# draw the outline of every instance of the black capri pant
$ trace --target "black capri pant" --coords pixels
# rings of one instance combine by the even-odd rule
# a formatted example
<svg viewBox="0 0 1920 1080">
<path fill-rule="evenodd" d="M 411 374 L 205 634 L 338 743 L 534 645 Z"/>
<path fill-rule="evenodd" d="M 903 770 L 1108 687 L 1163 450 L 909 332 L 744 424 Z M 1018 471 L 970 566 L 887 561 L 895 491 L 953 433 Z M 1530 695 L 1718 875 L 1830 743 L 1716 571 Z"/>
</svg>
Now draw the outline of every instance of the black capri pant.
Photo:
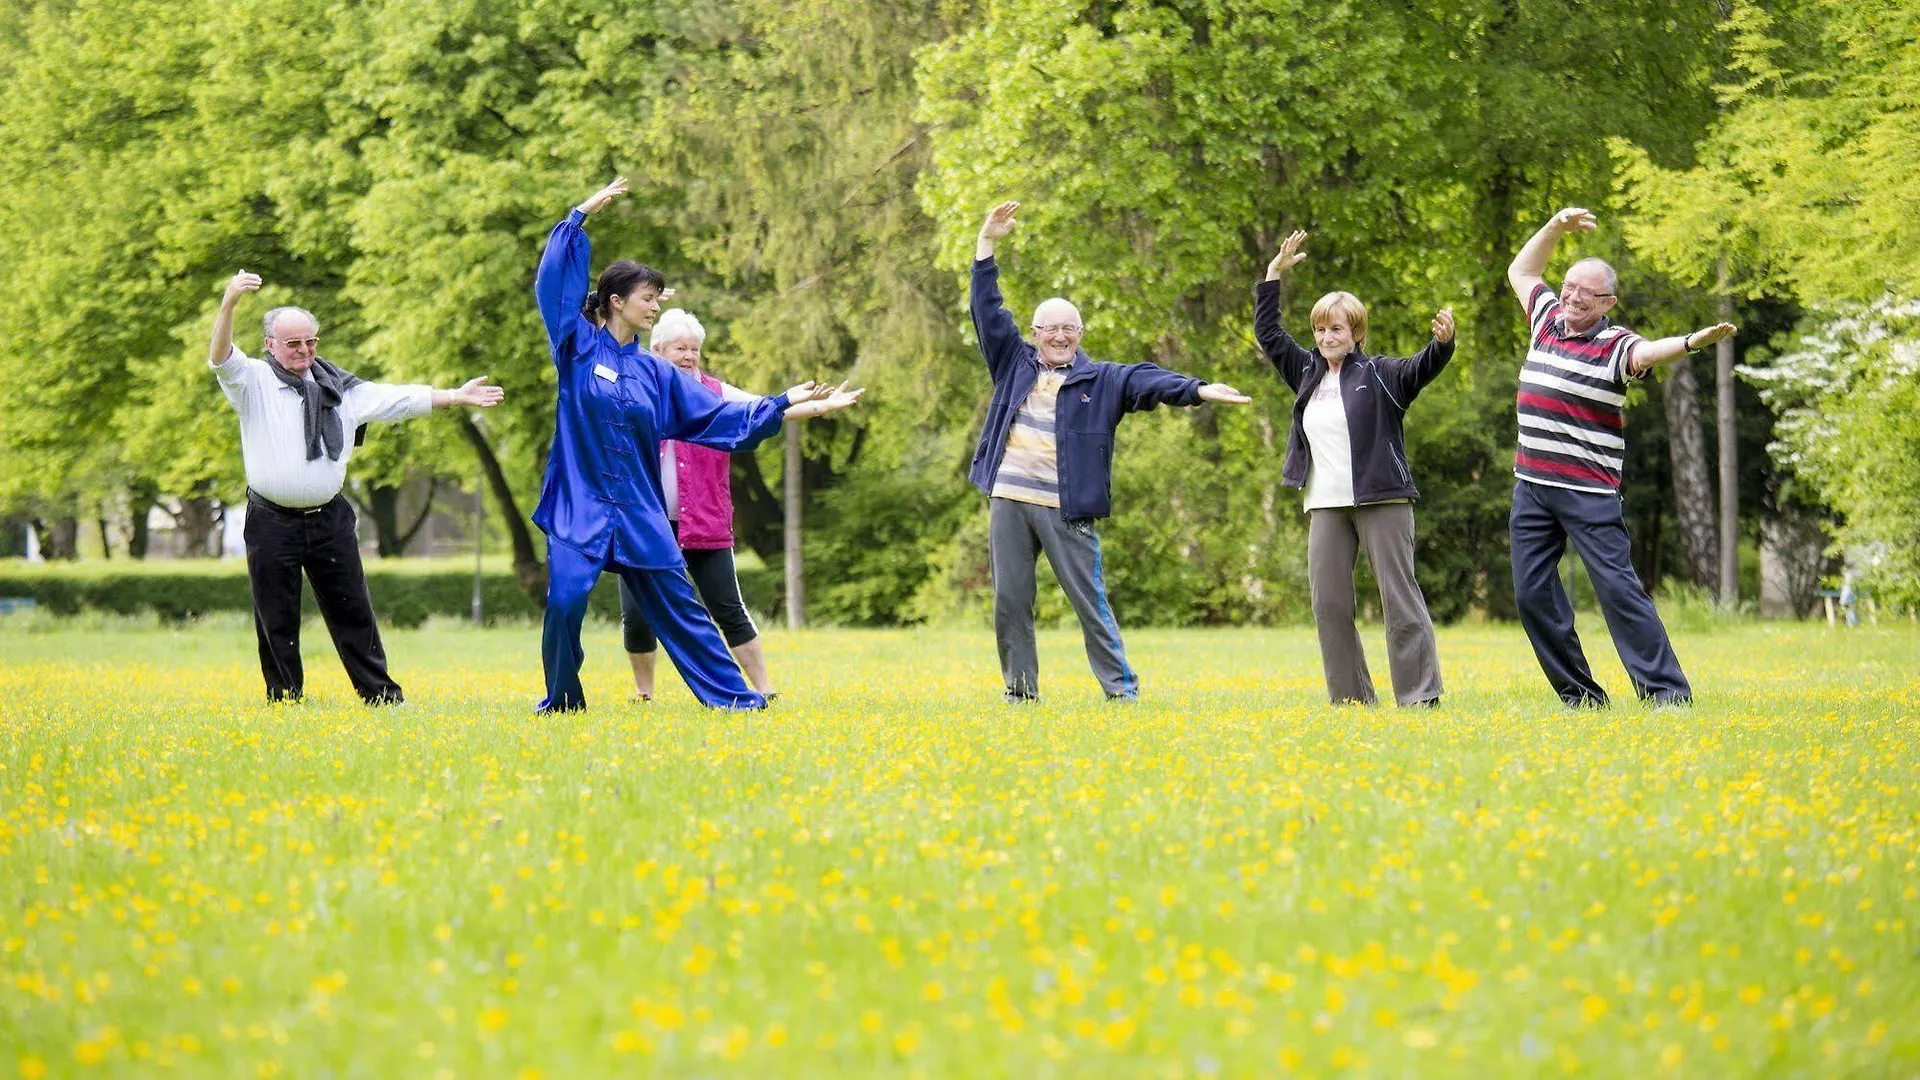
<svg viewBox="0 0 1920 1080">
<path fill-rule="evenodd" d="M 722 634 L 729 648 L 736 648 L 757 639 L 758 632 L 744 604 L 739 588 L 732 549 L 707 550 L 683 549 L 688 571 L 702 602 Z M 657 649 L 657 639 L 648 625 L 638 604 L 623 579 L 618 579 L 625 650 L 630 653 L 651 653 Z"/>
</svg>

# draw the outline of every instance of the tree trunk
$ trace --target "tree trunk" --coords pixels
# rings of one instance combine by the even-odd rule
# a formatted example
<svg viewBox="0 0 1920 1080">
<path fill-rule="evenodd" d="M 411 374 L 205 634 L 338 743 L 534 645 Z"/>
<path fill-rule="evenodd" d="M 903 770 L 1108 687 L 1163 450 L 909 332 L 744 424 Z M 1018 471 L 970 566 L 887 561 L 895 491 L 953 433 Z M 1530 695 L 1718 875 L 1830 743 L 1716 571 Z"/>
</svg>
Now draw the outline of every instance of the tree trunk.
<svg viewBox="0 0 1920 1080">
<path fill-rule="evenodd" d="M 103 511 L 97 516 L 96 521 L 99 536 L 102 548 L 102 558 L 107 561 L 112 559 L 112 539 L 109 519 Z"/>
<path fill-rule="evenodd" d="M 1733 608 L 1739 601 L 1739 499 L 1733 339 L 1727 337 L 1716 345 L 1719 509 L 1719 601 L 1723 607 Z M 1731 322 L 1734 314 L 1732 298 L 1724 295 L 1719 299 L 1718 312 L 1720 320 Z M 1722 287 L 1725 280 L 1725 259 L 1721 263 Z"/>
<path fill-rule="evenodd" d="M 527 520 L 520 513 L 503 470 L 485 435 L 466 410 L 460 410 L 462 431 L 477 455 L 489 486 L 502 513 L 510 540 L 516 578 L 523 591 L 544 611 L 547 577 L 546 567 L 536 553 Z"/>
<path fill-rule="evenodd" d="M 1672 363 L 1671 377 L 1664 384 L 1665 413 L 1669 430 L 1669 447 L 1676 514 L 1676 526 L 1689 579 L 1697 586 L 1712 589 L 1716 584 L 1717 543 L 1713 507 L 1713 495 L 1706 454 L 1698 390 L 1690 356 L 1683 356 Z M 1647 582 L 1650 591 L 1658 582 Z"/>
<path fill-rule="evenodd" d="M 50 521 L 36 518 L 34 524 L 39 536 L 40 553 L 42 558 L 48 560 L 74 560 L 78 558 L 77 544 L 79 533 L 79 519 L 73 516 L 63 516 Z"/>
<path fill-rule="evenodd" d="M 768 563 L 783 555 L 782 524 L 784 513 L 780 498 L 770 489 L 756 455 L 752 453 L 732 454 L 730 479 L 735 515 L 734 520 L 737 543 L 748 547 Z"/>
<path fill-rule="evenodd" d="M 803 459 L 799 424 L 786 424 L 784 435 L 784 567 L 787 625 L 796 630 L 804 625 L 805 592 L 803 570 L 802 529 L 802 505 L 804 496 Z"/>
<path fill-rule="evenodd" d="M 134 560 L 144 560 L 148 552 L 150 540 L 149 515 L 156 496 L 151 490 L 141 486 L 137 486 L 128 492 L 129 517 L 128 556 Z"/>
<path fill-rule="evenodd" d="M 402 556 L 406 548 L 421 529 L 431 512 L 439 481 L 437 477 L 430 477 L 426 494 L 420 511 L 410 526 L 403 527 L 400 523 L 400 502 L 403 486 L 371 485 L 367 488 L 367 497 L 364 503 L 356 499 L 355 503 L 372 522 L 376 533 L 376 551 L 380 558 L 396 558 Z"/>
<path fill-rule="evenodd" d="M 219 553 L 218 536 L 221 525 L 221 516 L 211 497 L 180 498 L 180 509 L 172 514 L 176 527 L 182 537 L 181 557 L 188 558 L 216 557 Z"/>
<path fill-rule="evenodd" d="M 1818 590 L 1826 562 L 1818 518 L 1811 512 L 1792 504 L 1772 509 L 1762 514 L 1760 555 L 1761 583 L 1759 604 L 1761 615 L 1768 617 L 1800 618 L 1810 614 L 1818 603 Z"/>
</svg>

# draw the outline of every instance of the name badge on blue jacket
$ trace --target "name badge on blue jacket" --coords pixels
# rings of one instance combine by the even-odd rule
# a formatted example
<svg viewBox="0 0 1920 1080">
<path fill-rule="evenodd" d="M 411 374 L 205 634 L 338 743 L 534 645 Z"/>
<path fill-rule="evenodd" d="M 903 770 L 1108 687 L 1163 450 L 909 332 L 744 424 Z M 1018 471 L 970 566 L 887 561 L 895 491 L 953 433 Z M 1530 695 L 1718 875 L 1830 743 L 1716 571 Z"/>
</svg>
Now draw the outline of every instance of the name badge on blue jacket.
<svg viewBox="0 0 1920 1080">
<path fill-rule="evenodd" d="M 595 363 L 593 370 L 596 375 L 611 383 L 617 381 L 617 375 L 615 371 L 603 364 Z"/>
</svg>

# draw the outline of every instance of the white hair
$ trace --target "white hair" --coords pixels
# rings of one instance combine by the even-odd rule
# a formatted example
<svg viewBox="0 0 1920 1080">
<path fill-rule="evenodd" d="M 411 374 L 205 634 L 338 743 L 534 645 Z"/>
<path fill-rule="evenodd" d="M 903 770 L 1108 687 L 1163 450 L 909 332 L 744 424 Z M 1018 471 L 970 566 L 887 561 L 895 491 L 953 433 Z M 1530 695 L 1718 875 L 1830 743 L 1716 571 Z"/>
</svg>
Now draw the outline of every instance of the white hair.
<svg viewBox="0 0 1920 1080">
<path fill-rule="evenodd" d="M 1609 263 L 1598 257 L 1590 256 L 1579 259 L 1569 268 L 1569 272 L 1582 265 L 1594 265 L 1599 267 L 1603 273 L 1607 294 L 1617 294 L 1618 287 L 1616 271 Z"/>
<path fill-rule="evenodd" d="M 1042 325 L 1043 319 L 1050 317 L 1044 313 L 1053 312 L 1052 318 L 1064 317 L 1065 313 L 1070 313 L 1073 324 L 1082 324 L 1081 316 L 1076 306 L 1063 298 L 1055 297 L 1044 301 L 1036 307 L 1034 314 L 1034 325 Z"/>
<path fill-rule="evenodd" d="M 689 312 L 680 308 L 673 308 L 665 311 L 658 317 L 652 329 L 648 348 L 656 350 L 666 344 L 683 340 L 690 340 L 703 345 L 706 332 L 699 320 Z"/>
<path fill-rule="evenodd" d="M 317 334 L 318 326 L 317 319 L 306 309 L 295 306 L 280 306 L 266 312 L 263 318 L 263 330 L 266 337 L 272 338 L 276 337 L 275 330 L 278 319 L 282 316 L 289 313 L 295 313 L 303 316 L 315 326 Z"/>
</svg>

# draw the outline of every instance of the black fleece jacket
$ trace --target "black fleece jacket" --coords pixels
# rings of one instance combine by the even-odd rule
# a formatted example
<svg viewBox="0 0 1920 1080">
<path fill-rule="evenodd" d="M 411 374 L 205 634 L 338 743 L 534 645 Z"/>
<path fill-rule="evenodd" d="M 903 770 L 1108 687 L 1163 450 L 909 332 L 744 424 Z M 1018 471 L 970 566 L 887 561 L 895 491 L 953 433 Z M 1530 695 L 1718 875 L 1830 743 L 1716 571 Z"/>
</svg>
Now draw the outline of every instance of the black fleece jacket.
<svg viewBox="0 0 1920 1080">
<path fill-rule="evenodd" d="M 1454 354 L 1454 343 L 1432 339 L 1411 359 L 1367 355 L 1357 348 L 1344 359 L 1339 376 L 1351 443 L 1355 505 L 1419 498 L 1407 460 L 1403 429 L 1404 412 L 1420 391 L 1442 371 Z M 1290 336 L 1280 322 L 1279 281 L 1261 281 L 1255 289 L 1255 336 L 1267 358 L 1297 396 L 1283 469 L 1283 484 L 1304 488 L 1312 455 L 1302 426 L 1306 404 L 1331 367 L 1317 351 L 1303 347 Z"/>
</svg>

